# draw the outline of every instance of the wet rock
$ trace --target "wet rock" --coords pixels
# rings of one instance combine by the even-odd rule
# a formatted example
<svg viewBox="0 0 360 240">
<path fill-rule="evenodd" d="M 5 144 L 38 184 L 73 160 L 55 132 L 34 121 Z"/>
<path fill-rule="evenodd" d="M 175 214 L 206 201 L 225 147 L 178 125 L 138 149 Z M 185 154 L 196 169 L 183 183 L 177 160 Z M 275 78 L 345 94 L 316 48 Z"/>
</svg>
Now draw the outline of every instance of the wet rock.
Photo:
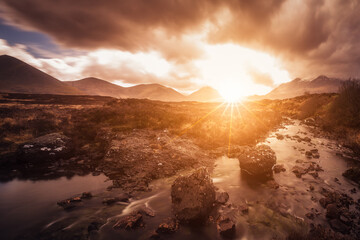
<svg viewBox="0 0 360 240">
<path fill-rule="evenodd" d="M 80 198 L 83 199 L 89 199 L 93 197 L 91 193 L 92 192 L 83 192 Z"/>
<path fill-rule="evenodd" d="M 281 134 L 277 133 L 275 134 L 277 139 L 279 140 L 283 140 L 284 138 L 285 137 Z"/>
<path fill-rule="evenodd" d="M 342 175 L 347 178 L 357 183 L 358 184 L 360 184 L 360 168 L 356 167 L 352 167 L 352 168 L 347 169 Z"/>
<path fill-rule="evenodd" d="M 279 187 L 279 184 L 274 180 L 270 180 L 266 182 L 266 185 L 271 188 L 276 189 L 280 188 Z"/>
<path fill-rule="evenodd" d="M 182 176 L 177 178 L 173 184 L 171 188 L 172 208 L 175 215 L 178 220 L 182 221 L 203 221 L 208 218 L 209 213 L 213 207 L 213 203 L 215 202 L 215 188 L 208 172 L 206 168 L 198 168 L 194 173 L 189 176 Z"/>
<path fill-rule="evenodd" d="M 249 208 L 247 204 L 245 203 L 241 204 L 238 206 L 239 211 L 244 214 L 247 214 L 249 212 Z"/>
<path fill-rule="evenodd" d="M 142 213 L 134 212 L 132 214 L 125 216 L 121 217 L 113 226 L 114 229 L 121 229 L 130 230 L 138 228 L 144 226 Z"/>
<path fill-rule="evenodd" d="M 339 217 L 339 211 L 337 206 L 335 205 L 337 204 L 328 204 L 326 207 L 326 217 L 330 219 L 334 219 Z"/>
<path fill-rule="evenodd" d="M 216 192 L 216 202 L 220 204 L 225 204 L 227 202 L 229 198 L 229 194 L 226 192 Z"/>
<path fill-rule="evenodd" d="M 137 211 L 140 213 L 140 214 L 152 217 L 156 216 L 155 215 L 155 211 L 152 209 L 148 207 L 144 206 L 142 207 Z"/>
<path fill-rule="evenodd" d="M 268 146 L 264 145 L 260 145 L 256 147 L 247 147 L 243 148 L 243 151 L 239 153 L 238 157 L 240 165 L 241 171 L 245 173 L 249 176 L 256 177 L 256 179 L 266 179 L 271 178 L 272 174 L 272 168 L 276 163 L 276 157 L 275 152 Z"/>
<path fill-rule="evenodd" d="M 227 218 L 221 217 L 220 218 L 217 222 L 217 228 L 220 235 L 226 238 L 234 238 L 236 235 L 236 229 L 235 224 L 230 218 L 226 217 Z"/>
<path fill-rule="evenodd" d="M 350 188 L 350 192 L 353 194 L 355 194 L 357 192 L 356 188 L 352 188 L 351 190 Z"/>
<path fill-rule="evenodd" d="M 68 210 L 76 207 L 77 206 L 76 203 L 78 203 L 82 201 L 80 197 L 75 197 L 67 199 L 57 202 L 57 205 L 62 206 L 64 210 Z"/>
<path fill-rule="evenodd" d="M 276 173 L 284 172 L 287 170 L 285 169 L 283 164 L 277 164 L 273 166 L 273 171 Z"/>
<path fill-rule="evenodd" d="M 306 150 L 305 155 L 307 158 L 312 158 L 313 156 L 311 151 L 307 151 Z"/>
<path fill-rule="evenodd" d="M 25 161 L 33 163 L 49 162 L 47 161 L 51 160 L 55 160 L 61 158 L 69 157 L 73 148 L 70 139 L 66 136 L 60 133 L 51 133 L 34 139 L 20 146 L 17 152 L 17 159 L 20 161 Z"/>
<path fill-rule="evenodd" d="M 350 229 L 349 226 L 348 226 L 342 222 L 338 219 L 331 219 L 329 223 L 331 227 L 334 231 L 343 233 L 344 234 L 348 233 Z"/>
<path fill-rule="evenodd" d="M 120 201 L 120 199 L 116 197 L 112 197 L 114 198 L 104 198 L 102 202 L 103 204 L 107 205 L 111 205 L 115 203 Z"/>
<path fill-rule="evenodd" d="M 301 178 L 302 176 L 303 175 L 307 173 L 307 171 L 303 168 L 299 166 L 295 166 L 292 168 L 292 172 L 297 176 L 295 177 Z"/>
<path fill-rule="evenodd" d="M 310 171 L 310 172 L 307 173 L 315 178 L 318 178 L 319 174 L 318 176 L 318 172 L 314 171 Z"/>
<path fill-rule="evenodd" d="M 309 219 L 313 220 L 315 217 L 315 215 L 311 212 L 307 213 L 304 215 Z"/>
<path fill-rule="evenodd" d="M 160 224 L 159 225 L 157 229 L 156 228 L 156 233 L 161 234 L 171 234 L 176 232 L 179 228 L 179 223 L 176 219 L 170 218 L 164 222 Z"/>
</svg>

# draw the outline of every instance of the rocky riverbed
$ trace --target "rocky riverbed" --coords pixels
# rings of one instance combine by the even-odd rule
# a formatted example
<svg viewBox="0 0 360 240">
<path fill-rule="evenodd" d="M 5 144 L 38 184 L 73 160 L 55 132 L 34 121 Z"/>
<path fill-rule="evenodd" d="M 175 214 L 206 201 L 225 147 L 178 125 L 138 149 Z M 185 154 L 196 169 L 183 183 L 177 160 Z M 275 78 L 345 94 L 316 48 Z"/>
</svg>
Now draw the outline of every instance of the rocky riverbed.
<svg viewBox="0 0 360 240">
<path fill-rule="evenodd" d="M 230 146 L 230 158 L 225 156 L 227 149 L 203 150 L 187 139 L 172 136 L 166 131 L 137 130 L 117 135 L 104 135 L 108 143 L 104 156 L 94 162 L 85 157 L 65 158 L 71 148 L 71 144 L 66 137 L 55 134 L 23 144 L 21 154 L 34 154 L 34 151 L 42 151 L 45 157 L 37 160 L 43 163 L 47 160 L 45 167 L 38 168 L 36 163 L 23 158 L 26 162 L 21 169 L 12 169 L 13 177 L 24 178 L 37 175 L 33 171 L 38 171 L 43 178 L 54 179 L 45 187 L 39 189 L 40 198 L 48 198 L 46 194 L 49 188 L 56 188 L 59 177 L 66 176 L 70 179 L 67 185 L 62 185 L 62 197 L 49 203 L 39 212 L 46 212 L 50 205 L 52 209 L 51 213 L 42 215 L 38 222 L 10 235 L 2 235 L 20 239 L 134 239 L 158 238 L 163 239 L 208 239 L 231 238 L 242 239 L 356 239 L 359 234 L 359 222 L 360 198 L 357 180 L 357 161 L 350 150 L 340 145 L 336 141 L 325 138 L 316 128 L 297 121 L 291 121 L 273 133 L 257 146 Z M 102 176 L 107 180 L 99 189 L 91 190 L 84 182 L 82 187 L 73 188 L 73 175 Z M 30 210 L 33 204 L 28 200 L 19 201 L 23 196 L 21 190 L 10 199 L 0 198 L 7 206 L 1 210 L 3 214 L 11 215 L 11 211 L 21 205 Z M 28 219 L 12 217 L 12 226 L 27 224 Z M 0 185 L 2 189 L 14 188 L 12 184 L 18 179 Z M 32 187 L 37 188 L 41 182 L 37 177 Z"/>
</svg>

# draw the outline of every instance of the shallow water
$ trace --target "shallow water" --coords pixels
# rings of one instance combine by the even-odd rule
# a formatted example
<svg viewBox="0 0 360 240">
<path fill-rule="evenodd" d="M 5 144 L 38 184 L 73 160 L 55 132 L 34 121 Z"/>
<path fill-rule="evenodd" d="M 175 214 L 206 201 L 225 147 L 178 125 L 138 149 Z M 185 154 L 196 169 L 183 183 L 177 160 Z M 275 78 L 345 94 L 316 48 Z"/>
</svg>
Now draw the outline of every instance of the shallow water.
<svg viewBox="0 0 360 240">
<path fill-rule="evenodd" d="M 230 196 L 229 202 L 235 205 L 239 204 L 248 203 L 249 207 L 249 214 L 235 214 L 231 216 L 236 220 L 237 234 L 237 239 L 270 239 L 275 236 L 282 240 L 294 229 L 300 232 L 308 231 L 306 223 L 312 222 L 326 224 L 324 209 L 320 206 L 318 201 L 322 196 L 319 192 L 322 187 L 346 193 L 355 199 L 360 197 L 359 192 L 355 194 L 350 194 L 349 190 L 357 186 L 340 175 L 352 164 L 335 154 L 339 149 L 336 142 L 321 138 L 315 138 L 306 127 L 295 121 L 295 122 L 271 134 L 262 144 L 267 144 L 275 151 L 277 158 L 277 164 L 284 164 L 286 171 L 274 175 L 275 181 L 281 186 L 276 190 L 263 183 L 256 183 L 249 181 L 241 174 L 238 159 L 224 156 L 219 158 L 216 162 L 212 176 L 215 186 L 221 190 L 228 192 Z M 144 204 L 155 210 L 156 214 L 155 218 L 145 218 L 146 224 L 145 228 L 134 231 L 113 230 L 111 226 L 115 223 L 110 221 L 101 230 L 100 239 L 147 239 L 158 225 L 165 219 L 172 216 L 170 190 L 171 184 L 175 178 L 155 181 L 152 186 L 153 192 L 144 194 L 142 199 L 133 203 L 125 209 L 127 214 Z M 324 169 L 316 179 L 307 174 L 298 179 L 291 171 L 292 167 L 296 165 L 296 160 L 300 159 L 306 161 L 310 161 L 305 156 L 305 151 L 300 151 L 300 149 L 310 150 L 315 148 L 319 150 L 320 158 L 310 160 L 317 163 Z M 167 236 L 168 239 L 219 239 L 216 229 L 215 224 L 201 227 L 182 226 L 176 234 Z M 291 136 L 297 135 L 303 138 L 307 136 L 312 139 L 311 143 L 305 142 L 299 142 L 295 139 L 287 138 L 280 140 L 276 138 L 275 133 L 287 134 Z M 321 213 L 313 222 L 304 216 L 314 208 Z M 339 179 L 340 184 L 334 181 L 335 176 Z M 315 191 L 310 191 L 310 185 L 315 187 Z"/>
<path fill-rule="evenodd" d="M 28 231 L 33 231 L 38 228 L 46 227 L 52 220 L 61 218 L 64 212 L 61 208 L 56 205 L 57 201 L 62 200 L 81 193 L 85 191 L 90 191 L 94 193 L 101 192 L 110 184 L 105 182 L 106 178 L 104 175 L 94 176 L 89 175 L 85 176 L 75 176 L 70 179 L 63 177 L 55 180 L 25 181 L 16 179 L 10 182 L 4 183 L 0 183 L 0 232 L 0 239 L 11 239 Z"/>
<path fill-rule="evenodd" d="M 335 142 L 322 138 L 315 138 L 306 127 L 296 121 L 271 134 L 262 144 L 267 144 L 275 151 L 277 158 L 277 164 L 284 164 L 286 171 L 274 175 L 275 181 L 280 185 L 279 189 L 274 189 L 263 183 L 254 183 L 248 180 L 241 174 L 238 159 L 223 156 L 217 159 L 212 175 L 215 186 L 220 189 L 229 193 L 232 207 L 228 209 L 219 208 L 225 213 L 230 213 L 236 222 L 237 239 L 270 239 L 276 237 L 281 240 L 292 230 L 307 231 L 307 223 L 312 222 L 326 224 L 324 209 L 320 206 L 318 201 L 322 196 L 319 192 L 322 187 L 346 193 L 356 200 L 360 197 L 359 191 L 354 195 L 348 191 L 357 186 L 340 175 L 353 163 L 335 154 L 342 149 Z M 1 239 L 10 239 L 18 234 L 22 236 L 28 232 L 45 231 L 50 237 L 52 232 L 58 232 L 71 238 L 75 232 L 87 231 L 88 223 L 100 220 L 105 223 L 100 229 L 98 234 L 91 235 L 89 239 L 148 239 L 160 223 L 172 216 L 170 191 L 171 185 L 177 176 L 170 178 L 153 181 L 150 186 L 152 191 L 143 193 L 126 205 L 103 206 L 101 202 L 104 197 L 117 195 L 117 189 L 109 192 L 103 190 L 111 183 L 105 182 L 106 177 L 102 175 L 96 177 L 90 175 L 82 177 L 77 176 L 70 179 L 62 178 L 55 180 L 33 182 L 16 180 L 0 184 L 0 232 Z M 156 212 L 156 217 L 144 217 L 145 227 L 133 231 L 115 230 L 111 228 L 119 217 L 128 214 L 143 206 L 148 206 Z M 317 179 L 307 174 L 298 179 L 291 171 L 292 167 L 296 165 L 296 159 L 308 160 L 305 156 L 305 150 L 315 149 L 319 149 L 320 159 L 310 159 L 319 164 L 324 170 Z M 214 223 L 206 226 L 181 226 L 180 230 L 175 234 L 167 236 L 168 239 L 220 239 Z M 85 207 L 66 212 L 56 205 L 57 201 L 79 194 L 85 191 L 90 191 L 96 196 L 92 199 L 84 202 Z M 311 143 L 305 142 L 299 142 L 293 138 L 276 139 L 275 133 L 293 136 L 308 137 L 312 139 Z M 316 208 L 321 214 L 313 221 L 309 221 L 304 215 Z M 241 214 L 237 211 L 231 211 L 238 206 L 246 203 L 249 207 L 249 214 Z M 310 191 L 310 185 L 315 187 L 315 191 Z M 339 179 L 339 183 L 333 181 L 335 177 Z M 36 235 L 32 235 L 32 239 L 37 239 Z"/>
</svg>

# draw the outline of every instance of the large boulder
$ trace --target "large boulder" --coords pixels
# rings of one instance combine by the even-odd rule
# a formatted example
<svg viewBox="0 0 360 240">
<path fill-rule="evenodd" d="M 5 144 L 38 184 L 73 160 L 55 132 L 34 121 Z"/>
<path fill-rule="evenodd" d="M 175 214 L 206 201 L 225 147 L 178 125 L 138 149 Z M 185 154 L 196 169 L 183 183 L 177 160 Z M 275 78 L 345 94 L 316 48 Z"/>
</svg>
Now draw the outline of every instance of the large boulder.
<svg viewBox="0 0 360 240">
<path fill-rule="evenodd" d="M 19 147 L 18 152 L 17 158 L 22 161 L 29 161 L 33 163 L 40 162 L 62 158 L 67 157 L 72 150 L 71 139 L 61 133 L 52 133 L 50 134 L 44 135 L 34 139 L 24 144 Z"/>
<path fill-rule="evenodd" d="M 171 190 L 172 203 L 173 211 L 177 219 L 184 222 L 203 221 L 208 217 L 209 213 L 213 207 L 215 200 L 216 193 L 215 192 L 215 188 L 208 172 L 206 168 L 198 168 L 194 173 L 189 176 L 182 176 L 177 178 L 173 184 Z"/>
<path fill-rule="evenodd" d="M 276 157 L 275 152 L 268 146 L 264 145 L 260 145 L 255 147 L 246 147 L 242 148 L 242 150 L 238 152 L 237 157 L 238 157 L 241 170 L 243 172 L 250 176 L 255 177 L 258 179 L 266 179 L 272 177 L 272 169 L 276 162 Z"/>
</svg>

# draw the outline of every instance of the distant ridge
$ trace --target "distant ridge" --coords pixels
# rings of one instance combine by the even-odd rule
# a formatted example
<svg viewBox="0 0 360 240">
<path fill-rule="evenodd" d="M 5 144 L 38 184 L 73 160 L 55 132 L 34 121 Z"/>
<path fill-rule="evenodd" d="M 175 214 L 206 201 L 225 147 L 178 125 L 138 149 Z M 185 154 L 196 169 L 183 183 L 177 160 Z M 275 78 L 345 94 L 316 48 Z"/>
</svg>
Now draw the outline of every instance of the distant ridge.
<svg viewBox="0 0 360 240">
<path fill-rule="evenodd" d="M 84 94 L 79 90 L 70 86 L 26 63 L 16 58 L 6 55 L 0 55 L 0 92 L 19 93 L 57 94 L 68 95 L 77 95 Z"/>
<path fill-rule="evenodd" d="M 210 87 L 204 87 L 188 96 L 183 95 L 172 88 L 157 84 L 141 84 L 130 87 L 123 87 L 104 80 L 92 77 L 74 81 L 61 81 L 16 58 L 3 54 L 0 58 L 0 92 L 36 94 L 49 94 L 72 95 L 90 95 L 109 96 L 119 98 L 135 98 L 168 101 L 193 101 L 210 102 L 223 100 L 219 93 L 214 89 Z"/>
<path fill-rule="evenodd" d="M 200 89 L 191 94 L 187 97 L 187 100 L 192 101 L 214 102 L 218 102 L 223 101 L 223 99 L 221 95 L 220 95 L 218 91 L 212 88 L 207 86 Z"/>
<path fill-rule="evenodd" d="M 335 78 L 331 78 L 321 75 L 312 80 L 305 80 L 297 78 L 287 83 L 283 83 L 269 93 L 265 95 L 261 96 L 255 96 L 249 97 L 249 100 L 270 99 L 281 99 L 290 98 L 303 95 L 307 93 L 311 94 L 318 93 L 334 93 L 338 92 L 338 90 L 343 80 Z"/>
</svg>

